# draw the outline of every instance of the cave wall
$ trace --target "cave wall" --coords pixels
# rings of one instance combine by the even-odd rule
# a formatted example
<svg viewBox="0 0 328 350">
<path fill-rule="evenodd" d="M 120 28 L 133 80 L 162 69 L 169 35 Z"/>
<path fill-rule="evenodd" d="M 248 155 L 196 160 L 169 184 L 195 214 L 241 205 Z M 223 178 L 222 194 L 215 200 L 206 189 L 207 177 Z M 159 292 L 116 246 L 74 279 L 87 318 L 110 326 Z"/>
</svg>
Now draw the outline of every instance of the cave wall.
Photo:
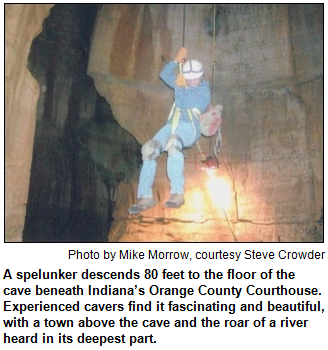
<svg viewBox="0 0 328 350">
<path fill-rule="evenodd" d="M 25 217 L 28 192 L 36 117 L 36 107 L 39 94 L 39 87 L 36 81 L 27 69 L 27 59 L 32 41 L 37 34 L 41 32 L 44 18 L 49 15 L 52 4 L 43 5 L 35 4 L 27 5 L 19 4 L 15 5 L 5 4 L 5 129 L 5 241 L 21 241 Z"/>
<path fill-rule="evenodd" d="M 219 176 L 231 184 L 233 203 L 226 212 L 231 221 L 214 203 L 205 187 L 207 175 L 195 167 L 195 155 L 201 151 L 207 152 L 209 140 L 202 137 L 198 146 L 186 151 L 186 206 L 176 211 L 166 211 L 162 205 L 169 192 L 165 169 L 165 155 L 160 157 L 154 192 L 160 204 L 142 215 L 132 218 L 127 216 L 127 208 L 135 199 L 137 180 L 119 183 L 114 214 L 115 222 L 109 234 L 109 241 L 321 241 L 323 237 L 322 219 L 323 189 L 323 4 L 231 4 L 219 5 L 220 25 L 216 41 L 213 101 L 224 105 L 223 146 L 220 158 Z M 142 143 L 149 139 L 166 120 L 172 101 L 172 93 L 157 77 L 164 63 L 175 55 L 182 43 L 182 5 L 166 4 L 117 5 L 103 4 L 97 19 L 88 71 L 95 80 L 97 89 L 109 102 L 120 125 Z M 27 68 L 27 58 L 33 38 L 41 31 L 42 22 L 53 5 L 6 5 L 5 10 L 5 227 L 6 241 L 21 241 L 28 192 L 39 87 Z M 212 56 L 212 39 L 207 33 L 213 6 L 188 4 L 186 8 L 186 44 L 192 57 L 200 59 L 204 64 L 207 79 L 211 78 Z M 92 146 L 100 152 L 106 147 L 93 141 Z M 45 103 L 41 95 L 39 104 Z M 123 143 L 122 148 L 131 152 Z"/>
<path fill-rule="evenodd" d="M 98 5 L 88 4 L 59 4 L 53 7 L 49 6 L 15 5 L 6 7 L 6 35 L 6 89 L 8 100 L 15 107 L 6 111 L 6 241 L 43 242 L 106 242 L 108 230 L 112 219 L 112 211 L 116 201 L 118 182 L 129 179 L 140 165 L 139 143 L 118 125 L 106 100 L 99 95 L 86 71 L 90 47 L 90 40 Z M 24 79 L 29 78 L 23 84 L 19 81 L 15 86 L 15 74 L 24 71 Z M 37 15 L 39 27 L 32 22 Z"/>
<path fill-rule="evenodd" d="M 323 6 L 316 4 L 219 4 L 219 28 L 215 43 L 215 69 L 213 73 L 213 102 L 223 104 L 223 146 L 220 158 L 219 177 L 227 181 L 232 189 L 233 203 L 225 213 L 210 199 L 206 184 L 209 177 L 195 166 L 195 157 L 200 151 L 207 153 L 209 140 L 202 137 L 198 145 L 187 151 L 186 166 L 186 206 L 174 211 L 163 208 L 163 202 L 170 195 L 165 169 L 166 155 L 160 157 L 154 192 L 160 205 L 136 217 L 128 217 L 126 210 L 135 198 L 137 178 L 132 186 L 121 185 L 125 193 L 115 211 L 116 220 L 109 234 L 109 239 L 115 241 L 300 241 L 316 241 L 322 239 L 323 171 Z M 109 101 L 120 125 L 134 135 L 141 144 L 150 139 L 165 122 L 173 100 L 172 92 L 157 78 L 165 61 L 175 56 L 182 44 L 183 4 L 110 5 L 101 7 L 94 32 L 88 72 L 94 78 L 97 89 Z M 204 66 L 206 79 L 211 80 L 212 56 L 212 38 L 207 32 L 212 17 L 213 5 L 201 5 L 187 4 L 186 9 L 186 30 L 185 41 L 190 56 L 200 60 Z"/>
<path fill-rule="evenodd" d="M 23 242 L 106 242 L 112 219 L 112 213 L 115 202 L 115 194 L 118 183 L 129 178 L 138 167 L 137 156 L 134 157 L 134 149 L 139 149 L 139 145 L 132 136 L 122 130 L 114 118 L 111 109 L 106 100 L 97 93 L 92 80 L 86 73 L 90 47 L 90 39 L 99 5 L 89 4 L 60 4 L 53 8 L 48 18 L 44 21 L 42 33 L 33 41 L 28 61 L 28 67 L 42 88 L 38 104 L 37 119 L 29 193 L 23 237 Z M 129 148 L 132 154 L 126 158 Z"/>
</svg>

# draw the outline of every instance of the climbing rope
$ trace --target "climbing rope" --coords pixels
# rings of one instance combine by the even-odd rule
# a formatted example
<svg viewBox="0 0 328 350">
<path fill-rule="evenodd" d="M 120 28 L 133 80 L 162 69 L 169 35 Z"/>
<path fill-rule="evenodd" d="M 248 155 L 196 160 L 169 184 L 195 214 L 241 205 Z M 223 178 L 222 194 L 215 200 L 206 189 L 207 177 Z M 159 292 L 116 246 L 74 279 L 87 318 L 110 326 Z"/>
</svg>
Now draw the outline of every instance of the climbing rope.
<svg viewBox="0 0 328 350">
<path fill-rule="evenodd" d="M 183 34 L 182 47 L 186 46 L 185 45 L 185 16 L 186 18 L 185 11 L 185 4 L 183 4 Z"/>
<path fill-rule="evenodd" d="M 211 89 L 211 101 L 213 101 L 213 96 L 214 78 L 214 71 L 216 67 L 215 52 L 215 44 L 216 38 L 215 40 L 216 30 L 216 4 L 213 4 L 213 25 L 212 44 L 212 70 Z"/>
<path fill-rule="evenodd" d="M 215 58 L 215 44 L 216 38 L 215 40 L 216 30 L 216 4 L 213 4 L 213 24 L 212 43 L 212 61 L 211 88 L 211 102 L 213 105 L 213 96 L 214 78 L 214 72 L 216 63 Z M 211 154 L 212 146 L 212 137 L 210 137 L 209 140 L 209 154 Z"/>
<path fill-rule="evenodd" d="M 215 52 L 216 47 L 215 43 L 216 39 L 216 4 L 213 4 L 213 23 L 212 46 L 212 58 L 211 91 L 211 103 L 213 103 L 213 98 L 214 78 L 214 72 L 216 67 Z M 229 228 L 231 232 L 233 239 L 234 243 L 238 241 L 233 226 L 226 211 L 223 206 L 224 205 L 220 205 L 221 208 L 223 212 Z M 185 44 L 185 20 L 186 16 L 185 9 L 185 4 L 183 4 L 183 36 L 182 40 L 183 46 L 182 44 L 183 48 Z M 204 161 L 206 159 L 199 143 L 197 139 L 196 144 L 200 153 L 202 157 Z M 211 138 L 210 136 L 209 149 L 209 154 L 211 154 Z"/>
</svg>

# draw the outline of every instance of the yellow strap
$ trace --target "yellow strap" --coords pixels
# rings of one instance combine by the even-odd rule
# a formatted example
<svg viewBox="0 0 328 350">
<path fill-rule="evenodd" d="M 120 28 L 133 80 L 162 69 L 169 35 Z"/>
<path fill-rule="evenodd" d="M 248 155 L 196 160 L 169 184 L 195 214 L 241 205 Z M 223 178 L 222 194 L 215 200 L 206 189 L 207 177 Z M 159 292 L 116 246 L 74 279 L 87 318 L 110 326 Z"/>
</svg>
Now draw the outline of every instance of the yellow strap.
<svg viewBox="0 0 328 350">
<path fill-rule="evenodd" d="M 180 116 L 180 112 L 179 108 L 175 108 L 173 115 L 172 124 L 172 133 L 173 135 L 178 125 Z"/>
<path fill-rule="evenodd" d="M 172 126 L 171 131 L 173 135 L 178 125 L 180 116 L 180 109 L 173 104 L 172 108 L 169 115 L 168 120 L 171 120 L 172 118 Z M 196 130 L 194 122 L 192 116 L 192 114 L 196 115 L 197 119 L 199 119 L 201 115 L 200 111 L 196 108 L 192 108 L 194 109 L 187 109 L 187 111 L 189 118 L 192 123 L 194 131 L 194 137 L 196 134 Z"/>
<path fill-rule="evenodd" d="M 180 113 L 180 109 L 175 106 L 175 104 L 173 104 L 172 108 L 169 115 L 168 120 L 172 120 L 172 124 L 171 133 L 173 134 L 175 130 L 177 127 L 179 121 Z"/>
<path fill-rule="evenodd" d="M 175 103 L 174 103 L 171 109 L 168 119 L 169 120 L 172 118 L 174 110 L 176 107 L 175 108 Z"/>
<path fill-rule="evenodd" d="M 187 109 L 187 112 L 190 120 L 193 122 L 192 114 L 193 115 L 195 115 L 199 121 L 201 115 L 200 111 L 196 108 L 192 108 L 194 109 Z"/>
<path fill-rule="evenodd" d="M 179 73 L 175 81 L 175 84 L 181 87 L 186 87 L 187 85 L 187 83 L 183 75 L 182 70 L 182 63 L 179 63 Z"/>
</svg>

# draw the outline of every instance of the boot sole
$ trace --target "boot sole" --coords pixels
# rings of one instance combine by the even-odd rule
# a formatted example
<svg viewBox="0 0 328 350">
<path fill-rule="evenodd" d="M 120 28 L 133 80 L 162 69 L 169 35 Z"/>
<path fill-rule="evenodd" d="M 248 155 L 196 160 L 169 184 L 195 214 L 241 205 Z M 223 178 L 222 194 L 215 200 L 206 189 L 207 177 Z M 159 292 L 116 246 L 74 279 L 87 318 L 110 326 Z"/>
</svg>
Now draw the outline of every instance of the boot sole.
<svg viewBox="0 0 328 350">
<path fill-rule="evenodd" d="M 171 202 L 166 202 L 165 205 L 166 208 L 179 208 L 186 203 L 184 203 L 184 202 L 179 205 L 176 204 Z"/>
<path fill-rule="evenodd" d="M 157 203 L 155 202 L 146 206 L 136 205 L 135 205 L 128 209 L 128 213 L 131 215 L 134 215 L 151 208 L 155 206 L 156 206 Z"/>
</svg>

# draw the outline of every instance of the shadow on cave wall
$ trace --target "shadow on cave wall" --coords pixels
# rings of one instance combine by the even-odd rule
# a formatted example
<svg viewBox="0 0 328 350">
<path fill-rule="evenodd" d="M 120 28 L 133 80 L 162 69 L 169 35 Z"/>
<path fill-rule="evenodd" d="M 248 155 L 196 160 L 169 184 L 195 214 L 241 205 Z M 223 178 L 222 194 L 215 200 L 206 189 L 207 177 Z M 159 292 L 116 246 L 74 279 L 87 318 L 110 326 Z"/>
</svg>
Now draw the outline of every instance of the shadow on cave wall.
<svg viewBox="0 0 328 350">
<path fill-rule="evenodd" d="M 52 9 L 49 17 L 44 21 L 43 32 L 33 41 L 28 62 L 30 70 L 39 83 L 40 87 L 30 184 L 23 238 L 24 242 L 106 242 L 111 223 L 117 185 L 121 181 L 129 181 L 140 165 L 140 146 L 134 138 L 120 127 L 113 117 L 110 106 L 96 91 L 92 80 L 87 74 L 88 58 L 93 27 L 99 5 L 87 4 L 58 4 Z"/>
</svg>

